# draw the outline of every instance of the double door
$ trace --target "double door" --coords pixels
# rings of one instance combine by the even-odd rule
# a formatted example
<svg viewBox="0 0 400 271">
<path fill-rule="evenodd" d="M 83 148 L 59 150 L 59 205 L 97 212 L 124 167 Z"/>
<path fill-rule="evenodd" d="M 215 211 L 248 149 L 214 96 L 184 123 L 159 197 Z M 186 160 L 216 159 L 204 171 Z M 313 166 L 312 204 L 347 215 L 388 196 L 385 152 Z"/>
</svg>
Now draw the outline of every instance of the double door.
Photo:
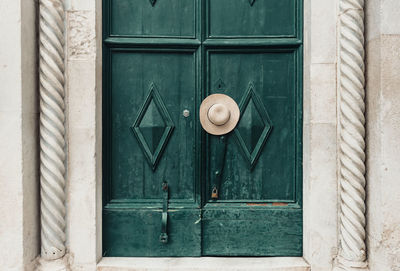
<svg viewBox="0 0 400 271">
<path fill-rule="evenodd" d="M 103 256 L 298 256 L 302 254 L 302 21 L 302 0 L 104 0 L 103 9 Z M 202 129 L 199 119 L 199 106 L 204 98 L 215 93 L 226 94 L 236 101 L 240 109 L 240 120 L 233 131 L 221 137 L 208 134 Z M 216 185 L 218 189 L 218 197 L 211 196 Z"/>
</svg>

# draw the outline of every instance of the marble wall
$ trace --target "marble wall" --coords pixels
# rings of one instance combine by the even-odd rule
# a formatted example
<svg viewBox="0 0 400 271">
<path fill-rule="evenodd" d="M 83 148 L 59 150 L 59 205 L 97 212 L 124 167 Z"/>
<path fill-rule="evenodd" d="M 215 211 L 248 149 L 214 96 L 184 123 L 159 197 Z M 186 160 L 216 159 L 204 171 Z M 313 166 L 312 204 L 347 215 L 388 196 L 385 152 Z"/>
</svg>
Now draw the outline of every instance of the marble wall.
<svg viewBox="0 0 400 271">
<path fill-rule="evenodd" d="M 24 270 L 33 270 L 36 263 L 35 259 L 40 251 L 39 212 L 39 179 L 38 175 L 39 167 L 38 115 L 37 68 L 37 1 L 3 0 L 0 3 L 0 32 L 3 38 L 0 46 L 0 186 L 0 269 L 9 271 Z"/>
<path fill-rule="evenodd" d="M 396 0 L 368 0 L 366 4 L 366 59 L 367 67 L 366 74 L 367 84 L 366 88 L 367 96 L 367 185 L 367 237 L 368 255 L 370 270 L 395 271 L 400 271 L 400 140 L 400 2 Z"/>
</svg>

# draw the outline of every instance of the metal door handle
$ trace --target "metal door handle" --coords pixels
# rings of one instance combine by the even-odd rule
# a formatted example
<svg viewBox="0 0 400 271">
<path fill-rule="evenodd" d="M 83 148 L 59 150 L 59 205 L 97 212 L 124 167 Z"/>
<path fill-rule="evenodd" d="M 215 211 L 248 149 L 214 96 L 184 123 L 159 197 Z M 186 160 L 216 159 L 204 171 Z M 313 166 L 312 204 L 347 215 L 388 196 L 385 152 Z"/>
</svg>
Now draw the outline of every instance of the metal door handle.
<svg viewBox="0 0 400 271">
<path fill-rule="evenodd" d="M 236 102 L 230 97 L 224 94 L 213 94 L 204 99 L 200 107 L 200 121 L 203 128 L 205 130 L 210 134 L 215 135 L 220 135 L 217 145 L 217 153 L 215 170 L 211 177 L 211 199 L 215 200 L 219 198 L 219 193 L 225 160 L 225 156 L 227 147 L 227 136 L 222 136 L 232 131 L 238 123 L 240 116 L 240 111 Z"/>
<path fill-rule="evenodd" d="M 211 198 L 215 200 L 218 199 L 219 195 L 219 190 L 220 188 L 222 175 L 225 162 L 225 159 L 227 147 L 227 137 L 225 136 L 220 136 L 219 141 L 217 147 L 216 168 L 212 177 L 212 187 Z"/>
<path fill-rule="evenodd" d="M 163 208 L 161 222 L 161 227 L 160 242 L 163 243 L 168 243 L 168 218 L 168 199 L 169 195 L 168 186 L 167 182 L 163 182 L 162 186 L 163 196 Z"/>
</svg>

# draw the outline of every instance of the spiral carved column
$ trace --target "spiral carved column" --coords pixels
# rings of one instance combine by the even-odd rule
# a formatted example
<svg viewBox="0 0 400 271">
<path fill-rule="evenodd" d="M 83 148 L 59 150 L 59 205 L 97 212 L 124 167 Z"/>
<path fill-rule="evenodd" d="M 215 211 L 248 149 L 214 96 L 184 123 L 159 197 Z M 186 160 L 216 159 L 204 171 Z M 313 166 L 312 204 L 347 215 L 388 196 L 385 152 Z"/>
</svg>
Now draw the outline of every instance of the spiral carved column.
<svg viewBox="0 0 400 271">
<path fill-rule="evenodd" d="M 64 111 L 64 13 L 63 0 L 40 0 L 39 25 L 39 53 L 40 59 L 39 68 L 40 72 L 39 76 L 40 84 L 40 176 L 41 198 L 41 258 L 45 260 L 54 260 L 62 258 L 65 254 L 65 193 L 64 189 L 65 185 L 65 131 L 64 122 L 65 118 Z"/>
<path fill-rule="evenodd" d="M 365 230 L 365 183 L 365 105 L 364 98 L 365 94 L 364 59 L 364 0 L 340 0 L 340 7 L 340 90 L 340 151 L 339 155 L 340 165 L 340 219 L 339 232 L 340 246 L 337 269 L 348 270 L 366 270 L 367 266 L 366 259 Z"/>
</svg>

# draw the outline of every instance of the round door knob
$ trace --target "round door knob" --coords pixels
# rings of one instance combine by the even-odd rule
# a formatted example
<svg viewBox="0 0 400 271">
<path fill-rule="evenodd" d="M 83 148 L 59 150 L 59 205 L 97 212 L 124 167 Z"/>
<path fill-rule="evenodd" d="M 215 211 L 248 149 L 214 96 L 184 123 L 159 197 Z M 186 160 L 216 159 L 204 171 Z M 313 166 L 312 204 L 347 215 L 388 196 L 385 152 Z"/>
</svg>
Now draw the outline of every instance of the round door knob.
<svg viewBox="0 0 400 271">
<path fill-rule="evenodd" d="M 204 99 L 200 107 L 200 113 L 199 115 L 201 124 L 204 130 L 211 134 L 216 135 L 221 135 L 226 134 L 233 130 L 237 124 L 239 120 L 240 116 L 240 111 L 238 106 L 234 100 L 230 97 L 224 94 L 213 94 Z"/>
<path fill-rule="evenodd" d="M 219 126 L 224 124 L 229 120 L 230 116 L 230 112 L 227 106 L 223 104 L 218 103 L 211 106 L 208 111 L 208 119 L 214 124 Z"/>
</svg>

